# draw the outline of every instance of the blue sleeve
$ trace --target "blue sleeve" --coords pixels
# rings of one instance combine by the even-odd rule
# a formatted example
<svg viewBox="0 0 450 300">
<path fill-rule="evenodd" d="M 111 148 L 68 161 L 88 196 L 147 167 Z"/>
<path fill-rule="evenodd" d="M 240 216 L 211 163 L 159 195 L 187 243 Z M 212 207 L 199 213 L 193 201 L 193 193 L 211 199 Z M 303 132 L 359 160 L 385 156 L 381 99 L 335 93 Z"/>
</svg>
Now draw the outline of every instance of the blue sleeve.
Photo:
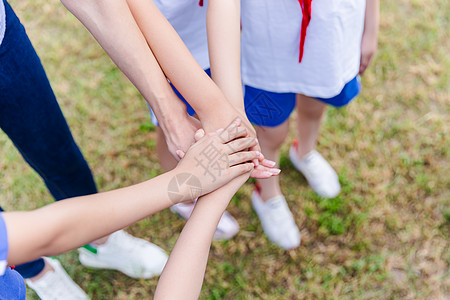
<svg viewBox="0 0 450 300">
<path fill-rule="evenodd" d="M 7 234 L 6 225 L 4 221 L 2 213 L 0 213 L 0 274 L 1 276 L 4 272 L 7 264 L 8 250 L 8 239 Z"/>
<path fill-rule="evenodd" d="M 26 300 L 26 290 L 25 283 L 23 279 L 18 272 L 10 268 L 6 268 L 7 263 L 8 251 L 8 239 L 7 234 L 6 225 L 4 221 L 2 213 L 0 213 L 0 299 L 11 299 Z"/>
</svg>

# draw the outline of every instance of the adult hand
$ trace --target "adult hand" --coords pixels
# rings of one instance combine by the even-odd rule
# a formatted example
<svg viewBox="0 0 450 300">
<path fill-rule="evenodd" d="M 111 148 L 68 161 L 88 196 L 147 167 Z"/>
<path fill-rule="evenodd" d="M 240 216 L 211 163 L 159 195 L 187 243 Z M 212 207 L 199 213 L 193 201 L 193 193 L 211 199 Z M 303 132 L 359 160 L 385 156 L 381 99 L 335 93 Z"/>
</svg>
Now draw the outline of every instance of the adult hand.
<svg viewBox="0 0 450 300">
<path fill-rule="evenodd" d="M 171 154 L 178 160 L 180 159 L 176 153 L 177 150 L 187 151 L 191 145 L 195 142 L 194 135 L 197 130 L 201 128 L 201 122 L 195 118 L 190 116 L 186 112 L 180 117 L 167 118 L 164 122 L 160 122 L 160 125 L 165 137 L 168 148 Z"/>
</svg>

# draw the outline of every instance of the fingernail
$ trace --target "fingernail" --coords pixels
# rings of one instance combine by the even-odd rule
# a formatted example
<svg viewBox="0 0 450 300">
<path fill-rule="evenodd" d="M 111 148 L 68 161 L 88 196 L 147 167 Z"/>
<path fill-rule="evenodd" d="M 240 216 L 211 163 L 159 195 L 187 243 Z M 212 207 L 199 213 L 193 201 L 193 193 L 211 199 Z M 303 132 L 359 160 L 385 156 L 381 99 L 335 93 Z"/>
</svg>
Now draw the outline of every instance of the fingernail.
<svg viewBox="0 0 450 300">
<path fill-rule="evenodd" d="M 224 130 L 225 129 L 221 128 L 217 130 L 216 129 L 216 133 L 220 133 L 224 131 Z"/>
<path fill-rule="evenodd" d="M 271 168 L 271 173 L 275 175 L 276 175 L 280 174 L 281 170 L 276 168 L 272 169 Z"/>
<path fill-rule="evenodd" d="M 259 151 L 255 151 L 255 152 L 257 155 L 258 156 L 262 155 L 261 154 Z"/>
<path fill-rule="evenodd" d="M 266 176 L 270 176 L 275 175 L 273 173 L 266 171 L 265 171 L 262 173 Z"/>
<path fill-rule="evenodd" d="M 274 167 L 276 164 L 276 162 L 269 160 L 267 160 L 270 167 Z"/>
</svg>

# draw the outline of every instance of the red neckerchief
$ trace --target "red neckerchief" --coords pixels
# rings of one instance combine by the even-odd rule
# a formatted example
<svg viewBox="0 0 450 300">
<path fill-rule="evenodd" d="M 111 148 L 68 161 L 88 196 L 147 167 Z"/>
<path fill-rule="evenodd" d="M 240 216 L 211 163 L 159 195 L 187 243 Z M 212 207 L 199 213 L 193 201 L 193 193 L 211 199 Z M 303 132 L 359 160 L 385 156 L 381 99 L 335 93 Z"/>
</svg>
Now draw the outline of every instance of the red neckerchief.
<svg viewBox="0 0 450 300">
<path fill-rule="evenodd" d="M 299 0 L 300 5 L 302 10 L 302 21 L 301 30 L 299 52 L 299 63 L 301 63 L 303 55 L 303 52 L 306 35 L 307 28 L 310 22 L 311 18 L 311 4 L 312 0 Z"/>
<path fill-rule="evenodd" d="M 307 28 L 310 22 L 311 18 L 311 4 L 312 0 L 299 0 L 300 5 L 302 10 L 302 18 L 301 33 L 300 37 L 299 54 L 299 63 L 301 63 L 303 55 L 304 45 L 306 36 Z M 200 6 L 203 6 L 203 0 L 200 0 L 199 3 Z"/>
</svg>

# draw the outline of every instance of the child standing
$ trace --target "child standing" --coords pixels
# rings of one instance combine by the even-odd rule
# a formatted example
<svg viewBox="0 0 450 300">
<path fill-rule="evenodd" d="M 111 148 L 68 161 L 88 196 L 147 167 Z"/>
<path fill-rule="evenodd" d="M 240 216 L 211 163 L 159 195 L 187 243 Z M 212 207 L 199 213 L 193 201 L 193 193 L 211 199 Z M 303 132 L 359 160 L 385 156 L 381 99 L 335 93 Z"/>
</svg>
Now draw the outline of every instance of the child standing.
<svg viewBox="0 0 450 300">
<path fill-rule="evenodd" d="M 298 141 L 290 149 L 290 158 L 296 169 L 303 173 L 313 190 L 322 197 L 334 198 L 340 193 L 340 187 L 337 174 L 320 153 L 315 150 L 320 127 L 327 105 L 339 107 L 347 104 L 360 93 L 360 83 L 358 74 L 362 74 L 370 62 L 376 48 L 378 27 L 378 0 L 313 0 L 242 0 L 242 77 L 245 88 L 245 104 L 247 116 L 251 122 L 257 126 L 257 135 L 263 152 L 268 159 L 278 161 L 280 148 L 288 133 L 288 118 L 297 105 L 297 116 Z M 258 188 L 252 195 L 252 204 L 260 219 L 264 230 L 270 240 L 285 249 L 291 249 L 300 245 L 300 234 L 281 191 L 278 178 L 258 180 Z"/>
</svg>

